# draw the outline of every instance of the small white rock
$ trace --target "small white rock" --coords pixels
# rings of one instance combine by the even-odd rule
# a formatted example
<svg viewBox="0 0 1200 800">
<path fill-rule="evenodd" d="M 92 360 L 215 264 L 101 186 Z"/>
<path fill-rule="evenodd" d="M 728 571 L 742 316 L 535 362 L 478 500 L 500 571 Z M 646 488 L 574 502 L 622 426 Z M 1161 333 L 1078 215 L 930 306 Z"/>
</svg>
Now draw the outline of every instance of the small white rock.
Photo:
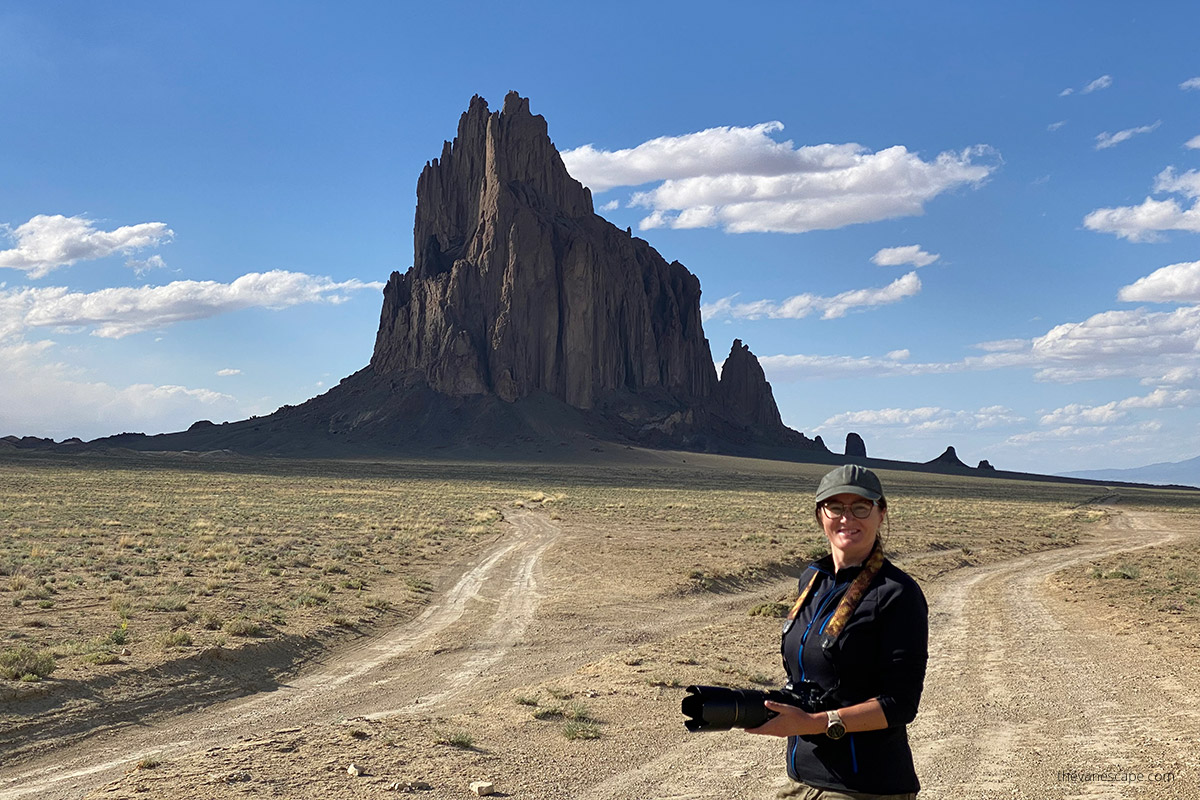
<svg viewBox="0 0 1200 800">
<path fill-rule="evenodd" d="M 470 789 L 475 795 L 480 796 L 491 795 L 495 791 L 493 783 L 485 781 L 475 781 L 470 784 Z"/>
<path fill-rule="evenodd" d="M 347 767 L 346 772 L 350 775 L 356 777 L 362 775 L 362 771 L 360 767 L 352 763 Z"/>
</svg>

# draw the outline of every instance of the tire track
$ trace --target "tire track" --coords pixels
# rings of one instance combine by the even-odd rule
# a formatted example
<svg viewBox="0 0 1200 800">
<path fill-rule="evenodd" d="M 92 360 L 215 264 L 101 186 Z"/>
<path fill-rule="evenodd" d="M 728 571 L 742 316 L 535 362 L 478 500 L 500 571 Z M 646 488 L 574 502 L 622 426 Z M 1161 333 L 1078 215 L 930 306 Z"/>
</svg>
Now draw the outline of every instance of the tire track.
<svg viewBox="0 0 1200 800">
<path fill-rule="evenodd" d="M 136 729 L 113 731 L 36 759 L 16 774 L 0 776 L 0 800 L 33 797 L 43 800 L 78 797 L 114 779 L 146 756 L 175 757 L 244 738 L 255 738 L 278 728 L 333 721 L 359 715 L 386 716 L 421 709 L 422 713 L 463 693 L 482 674 L 495 667 L 519 640 L 534 617 L 541 597 L 536 590 L 540 559 L 560 534 L 557 525 L 525 510 L 507 515 L 512 531 L 464 572 L 456 584 L 417 618 L 365 643 L 349 647 L 275 690 L 215 705 L 202 711 L 153 721 Z M 478 622 L 478 615 L 471 615 L 471 630 L 458 631 L 464 616 L 477 605 L 489 609 L 490 624 Z M 466 640 L 470 645 L 436 650 L 435 643 L 444 637 Z M 433 650 L 437 668 L 431 669 L 429 650 Z M 482 623 L 487 630 L 478 637 L 474 632 Z"/>
<path fill-rule="evenodd" d="M 1093 631 L 1045 596 L 1045 583 L 1053 573 L 1113 554 L 1169 545 L 1182 537 L 1158 518 L 1134 511 L 1112 516 L 1098 541 L 1063 550 L 1038 553 L 987 567 L 947 586 L 932 605 L 930 666 L 922 709 L 911 731 L 918 768 L 929 798 L 999 798 L 1196 797 L 1195 761 L 1189 745 L 1200 725 L 1200 692 L 1148 663 L 1146 654 L 1123 646 L 1115 637 Z M 1174 783 L 1164 795 L 1162 783 L 1081 779 L 1079 775 L 1161 774 L 1189 772 L 1190 786 Z"/>
</svg>

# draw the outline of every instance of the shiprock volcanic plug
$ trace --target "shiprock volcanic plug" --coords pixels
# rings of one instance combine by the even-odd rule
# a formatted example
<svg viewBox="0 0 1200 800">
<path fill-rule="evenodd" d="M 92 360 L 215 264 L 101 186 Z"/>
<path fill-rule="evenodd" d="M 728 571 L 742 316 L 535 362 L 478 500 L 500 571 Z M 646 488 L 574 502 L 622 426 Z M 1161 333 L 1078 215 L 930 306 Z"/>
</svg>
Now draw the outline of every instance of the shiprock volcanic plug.
<svg viewBox="0 0 1200 800">
<path fill-rule="evenodd" d="M 548 135 L 544 117 L 531 115 L 527 98 L 508 94 L 502 111 L 490 112 L 486 101 L 476 95 L 459 121 L 457 135 L 422 172 L 417 183 L 413 265 L 406 273 L 393 272 L 385 287 L 380 323 L 370 364 L 321 396 L 262 418 L 220 425 L 198 423 L 184 433 L 150 437 L 124 434 L 106 441 L 144 449 L 230 449 L 287 453 L 512 443 L 516 441 L 552 442 L 584 436 L 635 443 L 721 451 L 759 444 L 827 453 L 824 444 L 784 426 L 761 366 L 749 348 L 735 339 L 719 380 L 701 321 L 699 279 L 678 262 L 668 262 L 646 242 L 595 214 L 590 191 L 570 176 Z"/>
</svg>

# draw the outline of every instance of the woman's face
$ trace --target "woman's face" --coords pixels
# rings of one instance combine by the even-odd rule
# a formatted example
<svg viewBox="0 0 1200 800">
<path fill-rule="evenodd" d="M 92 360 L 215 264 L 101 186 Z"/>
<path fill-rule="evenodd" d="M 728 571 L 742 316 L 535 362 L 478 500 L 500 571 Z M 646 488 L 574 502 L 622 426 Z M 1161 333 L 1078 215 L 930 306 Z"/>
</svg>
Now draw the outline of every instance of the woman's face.
<svg viewBox="0 0 1200 800">
<path fill-rule="evenodd" d="M 858 519 L 849 511 L 852 505 L 871 502 L 857 495 L 846 493 L 827 498 L 822 504 L 839 504 L 846 510 L 841 516 L 831 519 L 823 507 L 819 512 L 823 529 L 839 565 L 852 565 L 864 562 L 874 545 L 886 511 L 877 505 L 872 506 L 870 514 L 865 519 Z"/>
</svg>

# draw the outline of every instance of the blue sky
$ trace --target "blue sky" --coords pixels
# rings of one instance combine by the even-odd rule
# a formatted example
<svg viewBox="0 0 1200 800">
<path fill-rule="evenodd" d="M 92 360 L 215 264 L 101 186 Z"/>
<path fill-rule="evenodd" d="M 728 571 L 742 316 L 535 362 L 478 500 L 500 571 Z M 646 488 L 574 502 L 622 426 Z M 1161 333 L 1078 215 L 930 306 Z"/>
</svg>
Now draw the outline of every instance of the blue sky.
<svg viewBox="0 0 1200 800">
<path fill-rule="evenodd" d="M 687 4 L 303 3 L 106 4 L 15 1 L 0 8 L 0 432 L 62 437 L 179 430 L 197 419 L 237 419 L 308 399 L 368 363 L 386 275 L 411 264 L 415 180 L 426 161 L 437 156 L 473 93 L 498 108 L 511 88 L 529 97 L 575 176 L 592 186 L 598 212 L 688 266 L 703 282 L 707 334 L 718 363 L 739 337 L 762 359 L 786 423 L 840 449 L 849 430 L 864 435 L 870 455 L 926 461 L 952 443 L 965 461 L 1042 472 L 1138 465 L 1200 456 L 1200 49 L 1194 47 L 1200 9 L 1195 3 L 839 3 Z"/>
</svg>

